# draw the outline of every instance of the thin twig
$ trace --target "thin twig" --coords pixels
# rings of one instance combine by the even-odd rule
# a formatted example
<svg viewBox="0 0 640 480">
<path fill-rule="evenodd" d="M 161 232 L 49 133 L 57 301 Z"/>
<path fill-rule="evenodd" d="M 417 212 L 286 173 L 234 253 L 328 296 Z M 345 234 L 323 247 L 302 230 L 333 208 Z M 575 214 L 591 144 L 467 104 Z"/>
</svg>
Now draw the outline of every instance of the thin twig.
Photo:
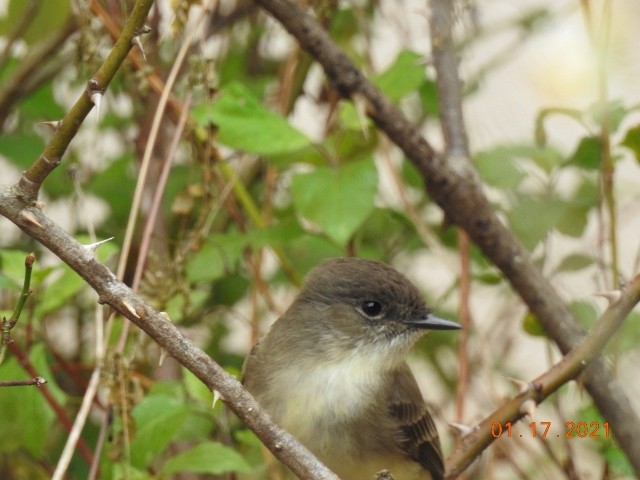
<svg viewBox="0 0 640 480">
<path fill-rule="evenodd" d="M 58 402 L 53 394 L 46 384 L 41 384 L 38 389 L 55 414 L 57 419 L 62 425 L 66 432 L 71 432 L 73 427 L 73 423 L 63 406 Z M 20 365 L 28 375 L 34 378 L 41 378 L 25 353 L 21 350 L 17 344 L 13 343 L 9 347 L 12 354 L 18 361 Z M 83 457 L 87 464 L 91 464 L 93 456 L 91 451 L 84 440 L 81 438 L 78 444 L 79 453 Z"/>
<path fill-rule="evenodd" d="M 11 335 L 11 331 L 17 323 L 21 314 L 27 299 L 31 293 L 30 284 L 33 264 L 36 258 L 34 253 L 29 253 L 25 259 L 25 272 L 22 290 L 14 311 L 9 319 L 2 318 L 2 325 L 0 333 L 0 364 L 2 364 L 6 354 L 7 346 L 13 342 Z"/>
<path fill-rule="evenodd" d="M 30 380 L 0 381 L 0 387 L 26 386 L 35 386 L 39 387 L 48 381 L 42 377 L 38 376 Z"/>
<path fill-rule="evenodd" d="M 455 162 L 463 161 L 470 164 L 471 158 L 466 132 L 462 107 L 463 92 L 458 73 L 458 63 L 452 34 L 455 17 L 451 13 L 452 7 L 448 6 L 449 15 L 436 14 L 443 8 L 434 4 L 436 12 L 429 17 L 433 60 L 437 75 L 440 120 L 445 142 L 445 156 Z M 464 404 L 470 380 L 470 367 L 468 353 L 468 342 L 471 324 L 470 301 L 470 283 L 469 236 L 462 228 L 458 228 L 458 248 L 460 260 L 460 295 L 459 318 L 462 328 L 459 338 L 459 372 L 456 395 L 456 422 L 464 423 Z M 437 26 L 435 22 L 443 22 Z"/>
<path fill-rule="evenodd" d="M 589 18 L 586 19 L 588 33 L 597 59 L 598 102 L 600 110 L 600 129 L 598 136 L 600 145 L 602 195 L 608 217 L 608 239 L 610 254 L 611 284 L 614 289 L 619 287 L 620 279 L 617 232 L 618 226 L 616 200 L 614 189 L 615 168 L 611 148 L 611 126 L 608 84 L 607 56 L 610 39 L 610 34 L 612 23 L 612 7 L 611 2 L 602 2 L 602 19 L 600 36 L 595 32 L 593 19 Z M 584 11 L 585 18 L 591 13 L 587 7 Z"/>
<path fill-rule="evenodd" d="M 73 426 L 66 441 L 64 448 L 51 480 L 62 480 L 67 470 L 73 456 L 76 446 L 93 404 L 93 400 L 97 391 L 101 378 L 101 359 L 98 359 L 99 363 L 93 371 L 80 408 L 75 417 Z"/>
</svg>

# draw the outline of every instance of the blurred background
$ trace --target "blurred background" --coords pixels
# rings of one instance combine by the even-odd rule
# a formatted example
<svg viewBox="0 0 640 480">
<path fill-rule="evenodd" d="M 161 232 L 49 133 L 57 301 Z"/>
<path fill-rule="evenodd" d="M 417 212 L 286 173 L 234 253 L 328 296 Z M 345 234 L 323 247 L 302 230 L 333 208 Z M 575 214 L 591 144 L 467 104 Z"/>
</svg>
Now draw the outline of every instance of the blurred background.
<svg viewBox="0 0 640 480">
<path fill-rule="evenodd" d="M 426 194 L 419 175 L 393 144 L 352 103 L 341 100 L 318 66 L 273 19 L 248 0 L 157 0 L 147 21 L 151 31 L 136 44 L 95 110 L 86 118 L 59 166 L 45 182 L 40 198 L 45 212 L 83 243 L 114 237 L 97 252 L 106 263 L 226 369 L 239 376 L 247 351 L 291 302 L 304 275 L 323 259 L 350 254 L 389 262 L 415 282 L 438 314 L 456 320 L 463 304 L 472 312 L 465 342 L 451 332 L 433 332 L 421 341 L 410 360 L 435 416 L 446 454 L 458 439 L 449 422 L 473 426 L 518 391 L 512 380 L 529 382 L 562 358 L 557 348 L 502 276 L 475 247 L 459 248 L 460 235 Z M 465 92 L 464 112 L 473 159 L 495 209 L 532 255 L 586 330 L 608 304 L 594 293 L 616 289 L 638 271 L 640 260 L 640 113 L 639 2 L 494 0 L 455 2 L 461 76 Z M 96 296 L 75 273 L 9 222 L 0 217 L 0 315 L 10 318 L 23 285 L 25 255 L 36 252 L 29 297 L 0 366 L 0 381 L 30 378 L 34 372 L 48 379 L 47 387 L 0 387 L 0 479 L 51 478 L 94 369 L 100 366 L 100 383 L 66 478 L 276 478 L 257 439 L 203 386 L 169 357 L 159 367 L 160 349 L 133 326 L 96 305 Z M 58 122 L 76 101 L 111 49 L 134 2 L 130 0 L 2 0 L 0 10 L 0 183 L 11 184 L 39 157 Z M 302 1 L 346 53 L 423 131 L 430 144 L 443 149 L 429 37 L 429 2 L 414 0 Z M 493 445 L 471 467 L 467 478 L 584 479 L 635 477 L 580 381 L 569 383 Z M 604 352 L 636 410 L 640 412 L 639 315 L 633 312 Z M 566 439 L 567 422 L 601 425 L 598 439 L 578 433 Z M 552 422 L 547 438 L 532 435 L 529 423 Z M 460 293 L 470 283 L 470 296 Z"/>
</svg>

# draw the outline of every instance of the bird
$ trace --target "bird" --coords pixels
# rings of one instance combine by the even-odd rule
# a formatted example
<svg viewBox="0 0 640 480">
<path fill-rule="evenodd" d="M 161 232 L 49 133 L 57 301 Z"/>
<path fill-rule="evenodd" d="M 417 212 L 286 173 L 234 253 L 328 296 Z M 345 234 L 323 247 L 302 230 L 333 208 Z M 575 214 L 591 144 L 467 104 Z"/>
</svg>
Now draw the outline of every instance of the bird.
<svg viewBox="0 0 640 480">
<path fill-rule="evenodd" d="M 444 462 L 437 429 L 406 359 L 412 347 L 427 330 L 449 330 L 461 328 L 457 323 L 439 317 L 431 312 L 419 290 L 403 275 L 386 263 L 353 257 L 326 260 L 307 275 L 295 300 L 250 352 L 243 367 L 243 384 L 274 421 L 290 433 L 343 480 L 373 479 L 377 472 L 387 469 L 396 480 L 439 480 L 444 478 Z"/>
</svg>

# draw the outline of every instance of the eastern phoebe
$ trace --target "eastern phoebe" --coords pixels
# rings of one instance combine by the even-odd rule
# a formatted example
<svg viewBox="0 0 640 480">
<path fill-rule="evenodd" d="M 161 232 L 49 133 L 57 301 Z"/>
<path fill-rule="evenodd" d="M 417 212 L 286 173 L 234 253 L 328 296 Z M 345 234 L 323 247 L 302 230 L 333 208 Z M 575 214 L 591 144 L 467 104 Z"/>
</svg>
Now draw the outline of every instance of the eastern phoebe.
<svg viewBox="0 0 640 480">
<path fill-rule="evenodd" d="M 292 434 L 343 480 L 370 480 L 379 470 L 388 469 L 396 480 L 443 479 L 444 467 L 437 429 L 428 411 L 415 379 L 405 360 L 411 348 L 427 329 L 458 329 L 460 325 L 433 315 L 427 307 L 419 291 L 407 278 L 383 263 L 355 258 L 340 258 L 325 262 L 309 273 L 298 296 L 288 310 L 274 323 L 266 337 L 254 346 L 244 366 L 244 384 L 275 421 Z"/>
</svg>

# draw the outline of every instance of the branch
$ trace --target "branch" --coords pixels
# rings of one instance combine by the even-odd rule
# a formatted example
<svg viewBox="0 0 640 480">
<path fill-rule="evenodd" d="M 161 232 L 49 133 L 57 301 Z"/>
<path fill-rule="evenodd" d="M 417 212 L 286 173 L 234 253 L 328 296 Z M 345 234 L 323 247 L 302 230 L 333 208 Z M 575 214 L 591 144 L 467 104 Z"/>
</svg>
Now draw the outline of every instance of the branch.
<svg viewBox="0 0 640 480">
<path fill-rule="evenodd" d="M 13 313 L 9 319 L 3 318 L 0 333 L 0 363 L 1 365 L 5 357 L 7 346 L 13 342 L 11 335 L 11 331 L 17 323 L 21 314 L 27 299 L 31 293 L 30 284 L 33 264 L 35 261 L 35 255 L 31 253 L 27 255 L 25 262 L 25 273 L 23 283 L 23 287 L 19 298 Z"/>
<path fill-rule="evenodd" d="M 22 177 L 16 187 L 16 193 L 30 201 L 35 201 L 43 181 L 59 164 L 64 153 L 84 120 L 93 107 L 97 95 L 102 96 L 113 78 L 126 58 L 133 44 L 133 39 L 143 31 L 144 22 L 154 0 L 137 0 L 132 10 L 121 34 L 109 54 L 92 79 L 90 79 L 84 92 L 59 124 L 54 134 L 48 143 L 39 159 L 23 173 Z"/>
<path fill-rule="evenodd" d="M 535 379 L 515 397 L 497 409 L 473 428 L 472 432 L 465 436 L 447 460 L 447 477 L 452 479 L 464 471 L 496 438 L 492 433 L 492 425 L 497 422 L 504 426 L 507 422 L 514 423 L 529 413 L 528 402 L 540 403 L 567 382 L 575 378 L 582 372 L 588 373 L 593 365 L 589 363 L 601 353 L 605 345 L 622 324 L 625 318 L 640 300 L 640 273 L 625 288 L 623 293 L 612 302 L 583 340 L 561 360 L 542 375 Z"/>
<path fill-rule="evenodd" d="M 34 379 L 28 380 L 1 381 L 0 382 L 0 387 L 26 386 L 35 386 L 39 387 L 48 382 L 42 377 L 35 377 Z"/>
<path fill-rule="evenodd" d="M 101 303 L 107 304 L 139 327 L 181 364 L 194 374 L 213 392 L 218 392 L 228 406 L 294 474 L 303 479 L 324 479 L 333 480 L 337 478 L 289 434 L 273 422 L 236 378 L 226 372 L 200 349 L 192 343 L 170 322 L 161 314 L 151 308 L 125 284 L 117 280 L 114 274 L 94 257 L 94 249 L 80 244 L 51 220 L 39 208 L 30 206 L 15 194 L 15 187 L 1 187 L 0 192 L 0 213 L 18 226 L 28 235 L 42 244 L 78 273 L 97 293 Z"/>
<path fill-rule="evenodd" d="M 542 274 L 515 236 L 498 218 L 484 194 L 482 184 L 466 156 L 454 152 L 447 158 L 438 154 L 405 115 L 374 86 L 336 45 L 319 25 L 297 5 L 288 0 L 254 0 L 272 14 L 322 66 L 333 85 L 344 97 L 364 103 L 367 107 L 367 114 L 390 139 L 399 146 L 421 174 L 430 197 L 440 206 L 450 221 L 464 229 L 483 252 L 503 273 L 544 327 L 547 333 L 565 354 L 580 342 L 584 333 L 552 286 Z M 597 406 L 610 424 L 620 444 L 636 471 L 640 473 L 640 444 L 637 440 L 637 433 L 640 429 L 640 420 L 622 389 L 602 360 L 597 360 L 590 366 L 586 385 Z M 449 34 L 444 30 L 436 35 L 440 41 L 434 45 L 435 49 L 441 47 Z M 451 23 L 445 18 L 433 21 L 446 27 Z"/>
</svg>

